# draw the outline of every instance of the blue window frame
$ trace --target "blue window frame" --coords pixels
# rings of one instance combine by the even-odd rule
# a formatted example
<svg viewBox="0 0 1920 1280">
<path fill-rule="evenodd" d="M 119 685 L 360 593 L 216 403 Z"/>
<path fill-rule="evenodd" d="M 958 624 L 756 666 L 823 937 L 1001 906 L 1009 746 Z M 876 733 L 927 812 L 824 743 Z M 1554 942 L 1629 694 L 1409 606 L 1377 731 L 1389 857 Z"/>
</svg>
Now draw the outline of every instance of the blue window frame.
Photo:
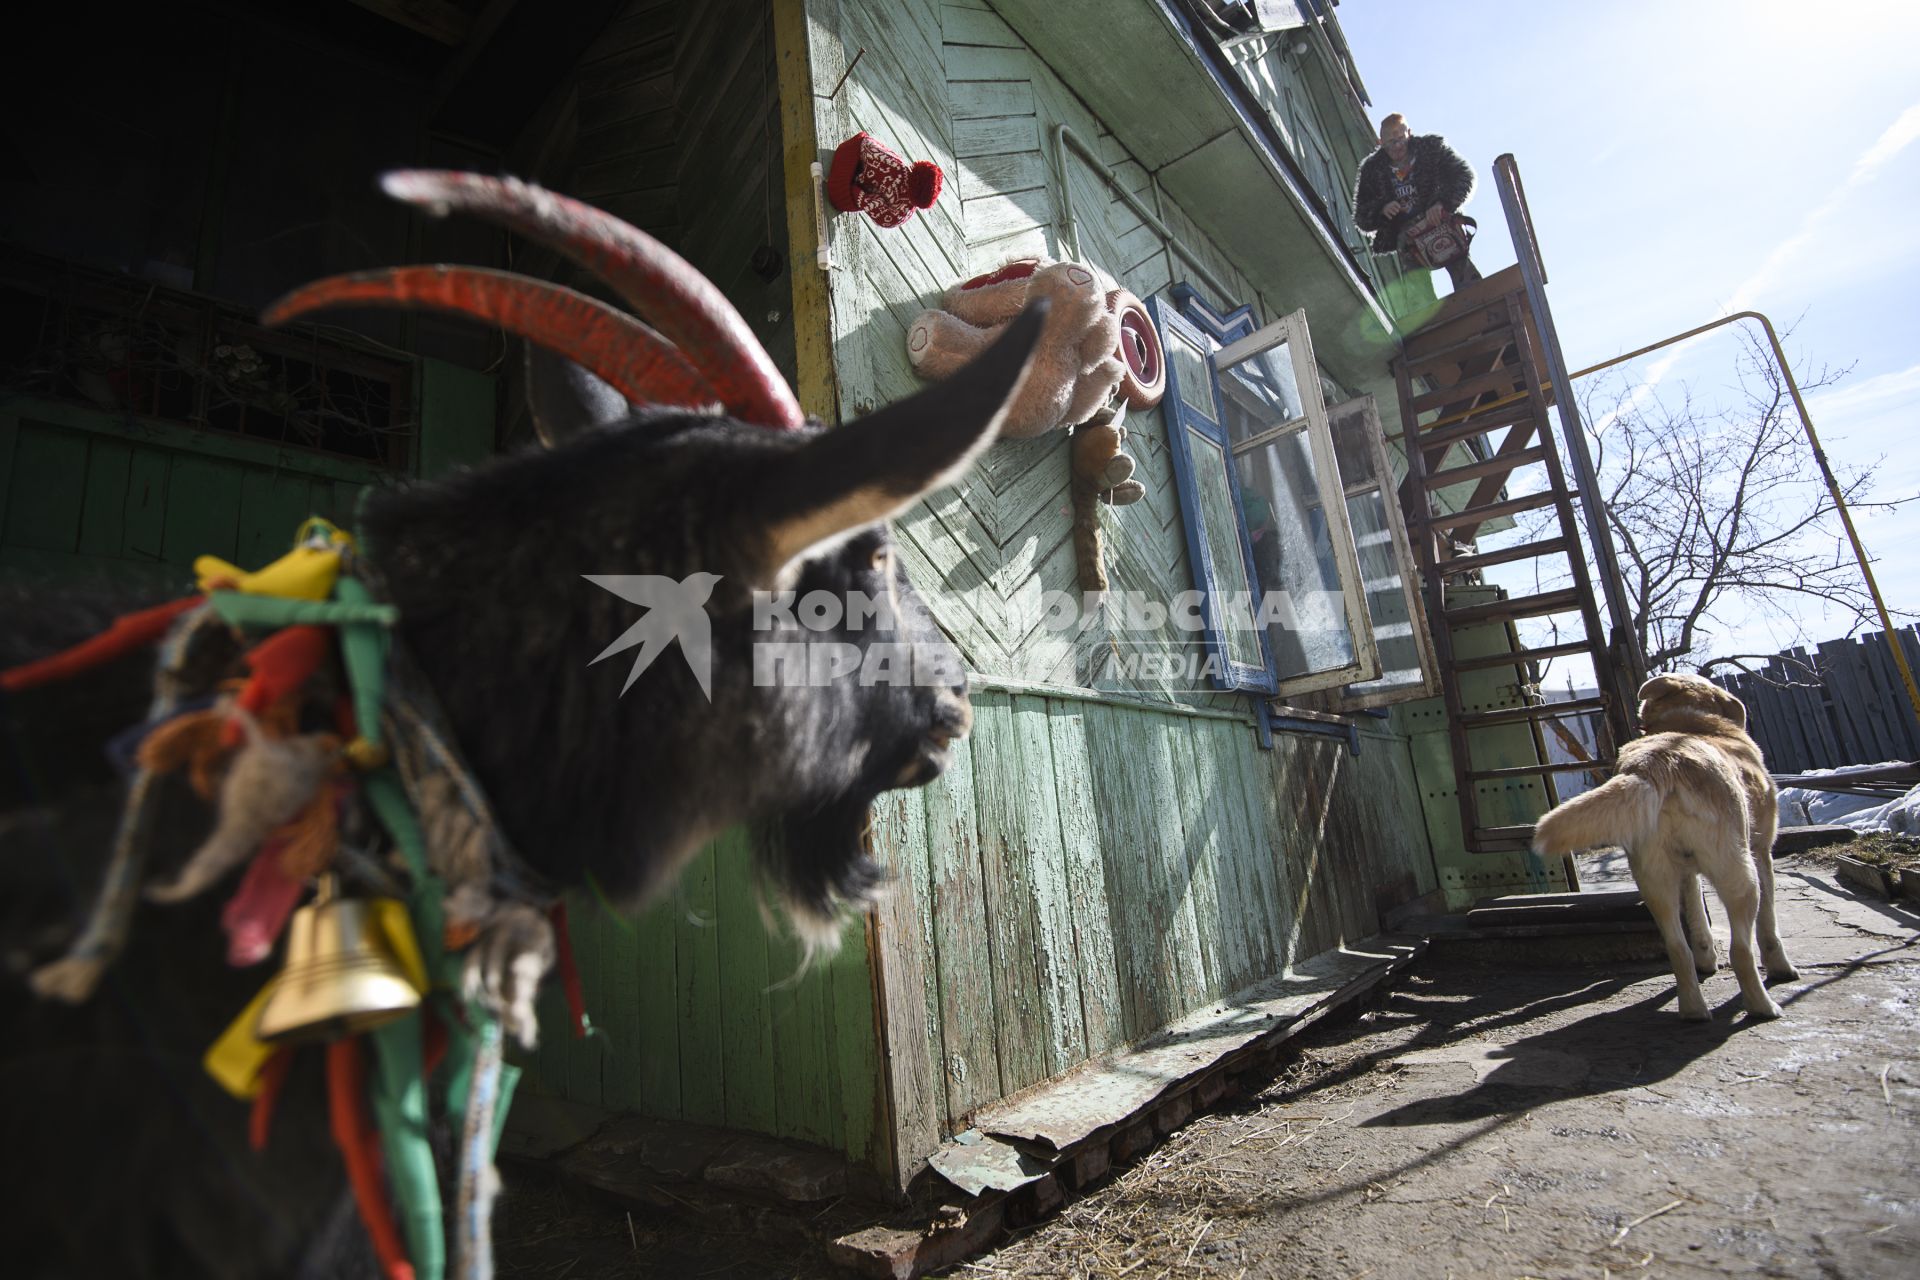
<svg viewBox="0 0 1920 1280">
<path fill-rule="evenodd" d="M 1168 395 L 1163 404 L 1189 555 L 1199 593 L 1209 671 L 1217 688 L 1253 693 L 1265 712 L 1266 697 L 1323 691 L 1345 705 L 1372 705 L 1418 694 L 1424 682 L 1399 672 L 1406 665 L 1416 678 L 1432 664 L 1423 647 L 1396 658 L 1392 689 L 1363 686 L 1382 674 L 1373 613 L 1378 608 L 1391 624 L 1395 615 L 1382 601 L 1406 596 L 1411 556 L 1395 509 L 1384 518 L 1376 508 L 1389 501 L 1391 473 L 1378 435 L 1377 417 L 1342 412 L 1340 451 L 1324 400 L 1304 311 L 1259 328 L 1249 307 L 1219 314 L 1184 284 L 1151 302 L 1166 352 Z M 1365 558 L 1358 554 L 1356 524 L 1368 533 Z"/>
<path fill-rule="evenodd" d="M 1215 351 L 1254 332 L 1256 325 L 1251 306 L 1218 316 L 1188 285 L 1174 285 L 1171 298 L 1158 295 L 1150 301 L 1166 355 L 1168 438 L 1184 520 L 1187 547 L 1200 591 L 1203 627 L 1214 683 L 1222 689 L 1260 693 L 1276 693 L 1278 686 L 1271 650 L 1257 620 L 1257 573 L 1251 545 L 1243 533 L 1246 526 L 1244 503 L 1225 422 L 1224 404 L 1212 362 Z"/>
</svg>

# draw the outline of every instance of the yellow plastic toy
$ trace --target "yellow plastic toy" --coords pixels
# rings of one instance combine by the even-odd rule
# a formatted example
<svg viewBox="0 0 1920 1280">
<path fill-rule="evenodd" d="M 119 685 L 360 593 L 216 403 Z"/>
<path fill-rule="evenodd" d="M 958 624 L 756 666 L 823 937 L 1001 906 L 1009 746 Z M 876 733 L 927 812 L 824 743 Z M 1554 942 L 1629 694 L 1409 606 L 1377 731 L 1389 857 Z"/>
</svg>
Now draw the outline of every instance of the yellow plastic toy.
<svg viewBox="0 0 1920 1280">
<path fill-rule="evenodd" d="M 212 555 L 198 556 L 193 565 L 200 590 L 233 589 L 244 593 L 316 601 L 329 599 L 340 571 L 342 552 L 353 547 L 353 537 L 321 517 L 308 517 L 297 533 L 293 549 L 270 564 L 251 573 Z"/>
</svg>

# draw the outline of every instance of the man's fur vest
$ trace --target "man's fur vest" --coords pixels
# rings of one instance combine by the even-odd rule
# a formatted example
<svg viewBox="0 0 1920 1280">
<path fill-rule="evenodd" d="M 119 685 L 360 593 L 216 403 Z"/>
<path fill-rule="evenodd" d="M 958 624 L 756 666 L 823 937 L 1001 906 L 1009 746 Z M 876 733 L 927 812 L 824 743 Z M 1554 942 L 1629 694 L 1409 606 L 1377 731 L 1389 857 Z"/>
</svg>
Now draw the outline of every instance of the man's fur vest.
<svg viewBox="0 0 1920 1280">
<path fill-rule="evenodd" d="M 1417 135 L 1409 138 L 1409 153 L 1414 162 L 1411 176 L 1416 194 L 1399 216 L 1388 218 L 1382 210 L 1395 199 L 1391 161 L 1384 147 L 1377 148 L 1359 167 L 1352 211 L 1358 228 L 1373 233 L 1372 252 L 1386 255 L 1396 251 L 1400 234 L 1436 202 L 1454 213 L 1465 203 L 1474 190 L 1475 178 L 1471 167 L 1437 135 Z"/>
</svg>

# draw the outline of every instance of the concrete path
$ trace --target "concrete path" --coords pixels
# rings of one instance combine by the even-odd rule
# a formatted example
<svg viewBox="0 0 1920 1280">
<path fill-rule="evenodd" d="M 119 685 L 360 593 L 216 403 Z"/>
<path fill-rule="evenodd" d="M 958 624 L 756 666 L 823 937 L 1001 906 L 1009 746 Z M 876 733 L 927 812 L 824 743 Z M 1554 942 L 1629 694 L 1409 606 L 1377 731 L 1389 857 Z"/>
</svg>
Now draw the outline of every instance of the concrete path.
<svg viewBox="0 0 1920 1280">
<path fill-rule="evenodd" d="M 1748 1020 L 1727 969 L 1704 983 L 1714 1021 L 1683 1025 L 1674 1010 L 1672 976 L 1662 968 L 1478 967 L 1435 952 L 1358 1019 L 1308 1032 L 1287 1074 L 1235 1108 L 1197 1119 L 1157 1151 L 1023 1237 L 951 1274 L 969 1277 L 1198 1275 L 1340 1277 L 1771 1276 L 1920 1277 L 1920 916 L 1842 890 L 1826 870 L 1789 860 L 1779 863 L 1782 936 L 1803 977 L 1773 990 L 1787 1014 L 1775 1023 Z"/>
</svg>

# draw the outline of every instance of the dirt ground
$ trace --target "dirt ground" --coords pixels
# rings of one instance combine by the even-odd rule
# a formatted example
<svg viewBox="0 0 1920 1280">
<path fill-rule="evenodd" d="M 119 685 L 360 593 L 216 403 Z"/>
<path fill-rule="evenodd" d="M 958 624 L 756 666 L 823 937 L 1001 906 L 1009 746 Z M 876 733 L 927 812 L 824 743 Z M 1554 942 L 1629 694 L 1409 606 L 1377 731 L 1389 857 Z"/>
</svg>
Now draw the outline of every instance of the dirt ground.
<svg viewBox="0 0 1920 1280">
<path fill-rule="evenodd" d="M 1163 1145 L 1051 1218 L 950 1275 L 976 1280 L 992 1277 L 1561 1277 L 1656 1276 L 1911 1277 L 1920 1274 L 1920 915 L 1855 896 L 1814 861 L 1780 862 L 1781 932 L 1802 976 L 1774 988 L 1787 1016 L 1773 1023 L 1749 1021 L 1726 969 L 1705 983 L 1714 1021 L 1680 1024 L 1670 974 L 1653 964 L 1614 969 L 1473 964 L 1438 949 L 1359 1015 L 1304 1032 L 1286 1069 L 1258 1094 L 1196 1118 Z M 806 1232 L 783 1228 L 690 1239 L 663 1215 L 623 1216 L 554 1187 L 511 1187 L 500 1232 L 501 1274 L 581 1279 L 631 1275 L 806 1276 L 832 1274 Z"/>
</svg>

